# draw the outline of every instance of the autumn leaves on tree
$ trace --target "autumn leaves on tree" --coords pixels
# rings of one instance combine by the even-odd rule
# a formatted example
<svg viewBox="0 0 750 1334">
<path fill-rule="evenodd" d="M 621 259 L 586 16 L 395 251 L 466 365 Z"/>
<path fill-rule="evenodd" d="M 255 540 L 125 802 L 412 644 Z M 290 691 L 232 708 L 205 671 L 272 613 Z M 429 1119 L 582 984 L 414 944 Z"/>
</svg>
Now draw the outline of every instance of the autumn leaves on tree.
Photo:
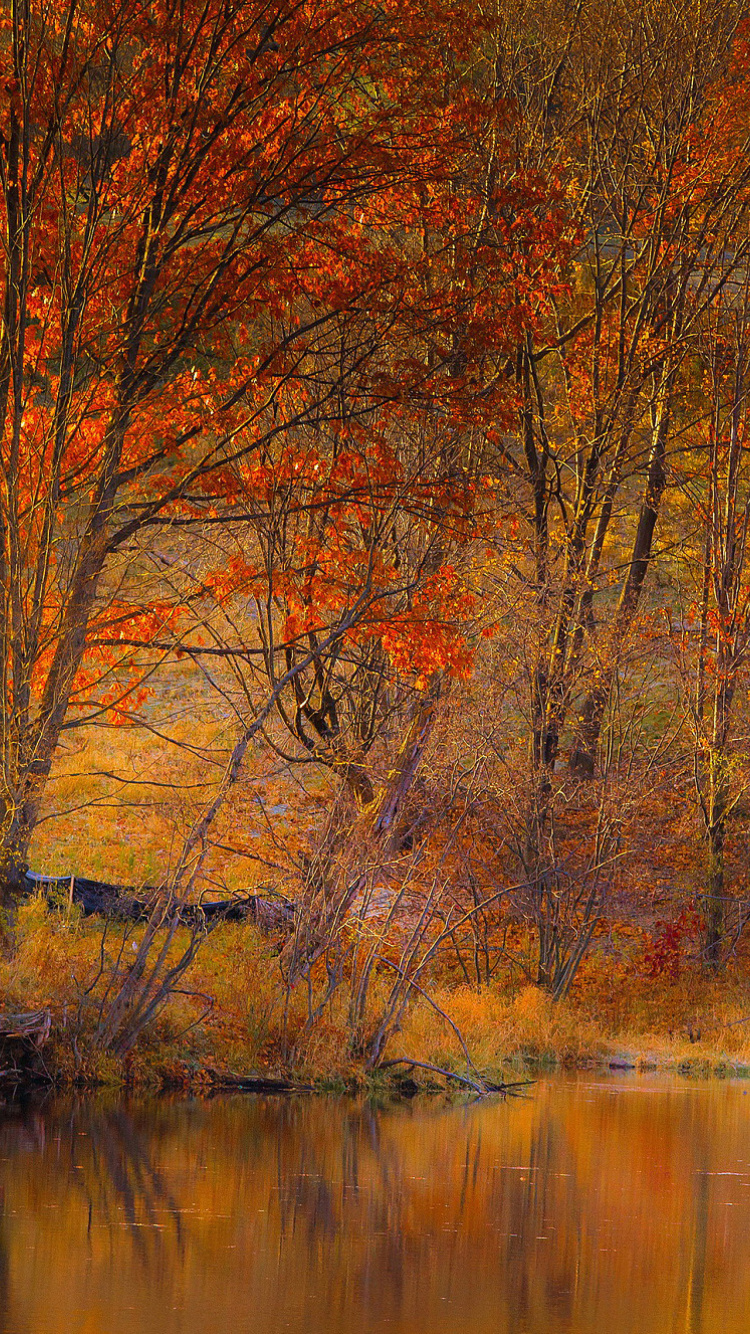
<svg viewBox="0 0 750 1334">
<path fill-rule="evenodd" d="M 441 617 L 425 592 L 412 609 L 415 575 L 395 556 L 401 537 L 391 517 L 408 496 L 424 535 L 421 567 L 435 547 L 431 511 L 466 513 L 466 497 L 450 483 L 449 449 L 427 439 L 420 458 L 403 462 L 383 420 L 457 399 L 455 391 L 430 392 L 450 358 L 454 301 L 448 269 L 438 279 L 414 230 L 454 210 L 447 160 L 462 128 L 424 73 L 425 16 L 400 41 L 395 14 L 358 5 L 80 5 L 72 2 L 52 13 L 34 4 L 14 6 L 2 24 L 4 222 L 2 582 L 5 704 L 3 740 L 3 877 L 10 894 L 16 886 L 62 729 L 130 702 L 139 681 L 128 678 L 128 645 L 153 639 L 178 645 L 184 613 L 201 596 L 243 586 L 269 606 L 285 600 L 286 615 L 267 621 L 264 660 L 273 693 L 339 647 L 347 636 L 382 640 L 387 625 L 392 656 L 413 635 L 422 676 L 461 652 L 445 625 L 436 664 L 429 659 L 427 628 Z M 176 600 L 134 587 L 128 571 L 163 535 L 235 516 L 255 519 L 267 565 L 257 571 L 239 552 Z"/>
<path fill-rule="evenodd" d="M 188 834 L 177 872 L 194 887 L 216 810 L 241 777 L 251 742 L 320 766 L 344 793 L 366 839 L 406 840 L 401 811 L 448 695 L 489 665 L 515 683 L 515 706 L 492 726 L 524 752 L 525 834 L 515 842 L 532 914 L 541 923 L 559 898 L 552 829 L 576 784 L 590 794 L 611 759 L 611 700 L 634 663 L 656 555 L 681 544 L 687 494 L 702 564 L 692 612 L 680 613 L 679 678 L 701 683 L 683 696 L 695 739 L 695 774 L 711 868 L 704 888 L 709 956 L 718 960 L 725 923 L 724 844 L 732 797 L 731 718 L 746 653 L 744 443 L 749 126 L 737 112 L 748 66 L 739 5 L 655 7 L 647 18 L 619 2 L 482 7 L 311 0 L 281 3 L 14 0 L 0 20 L 0 165 L 3 301 L 0 346 L 0 656 L 3 678 L 0 879 L 6 911 L 16 902 L 60 739 L 73 728 L 133 720 L 178 657 L 232 695 L 236 726 L 223 777 Z M 688 576 L 672 567 L 674 599 L 687 597 Z"/>
</svg>

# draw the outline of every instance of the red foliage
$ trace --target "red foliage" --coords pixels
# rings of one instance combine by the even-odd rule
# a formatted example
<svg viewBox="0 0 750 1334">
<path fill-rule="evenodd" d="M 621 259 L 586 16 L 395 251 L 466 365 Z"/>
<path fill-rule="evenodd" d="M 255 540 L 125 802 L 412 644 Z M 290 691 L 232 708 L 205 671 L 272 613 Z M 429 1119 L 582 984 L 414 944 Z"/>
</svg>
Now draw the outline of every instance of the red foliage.
<svg viewBox="0 0 750 1334">
<path fill-rule="evenodd" d="M 685 905 L 677 918 L 670 920 L 661 920 L 656 922 L 649 941 L 645 946 L 643 956 L 644 974 L 649 978 L 673 981 L 678 979 L 689 947 L 695 944 L 703 928 L 702 919 L 695 909 Z"/>
</svg>

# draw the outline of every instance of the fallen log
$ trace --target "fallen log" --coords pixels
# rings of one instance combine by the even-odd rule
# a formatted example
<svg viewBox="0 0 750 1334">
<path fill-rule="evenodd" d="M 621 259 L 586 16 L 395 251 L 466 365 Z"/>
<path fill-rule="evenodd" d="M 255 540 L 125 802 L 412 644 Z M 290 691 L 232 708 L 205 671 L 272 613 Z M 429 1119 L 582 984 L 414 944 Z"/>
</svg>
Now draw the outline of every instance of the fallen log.
<svg viewBox="0 0 750 1334">
<path fill-rule="evenodd" d="M 142 921 L 149 918 L 159 891 L 155 887 L 145 886 L 138 894 L 133 888 L 76 876 L 49 876 L 27 871 L 25 875 L 27 895 L 41 892 L 53 906 L 63 907 L 68 903 L 79 906 L 84 915 L 100 915 L 123 921 Z M 174 904 L 174 910 L 185 925 L 193 925 L 222 921 L 252 921 L 264 931 L 292 930 L 295 922 L 295 906 L 282 896 L 247 894 L 224 900 Z"/>
<path fill-rule="evenodd" d="M 71 903 L 80 907 L 84 915 L 98 914 L 120 919 L 133 921 L 147 918 L 150 910 L 146 899 L 139 899 L 133 891 L 125 887 L 74 876 L 49 876 L 27 871 L 25 877 L 28 894 L 41 893 L 53 907 L 63 907 Z M 146 888 L 147 895 L 154 892 Z"/>
</svg>

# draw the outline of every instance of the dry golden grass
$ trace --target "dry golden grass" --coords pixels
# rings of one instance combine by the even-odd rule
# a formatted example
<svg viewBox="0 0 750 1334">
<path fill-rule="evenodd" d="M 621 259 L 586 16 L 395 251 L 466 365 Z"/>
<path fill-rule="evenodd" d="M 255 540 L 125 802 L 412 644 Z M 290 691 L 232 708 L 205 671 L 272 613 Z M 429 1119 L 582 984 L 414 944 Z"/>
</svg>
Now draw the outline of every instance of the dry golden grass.
<svg viewBox="0 0 750 1334">
<path fill-rule="evenodd" d="M 348 1024 L 348 994 L 345 984 L 316 1023 L 307 1023 L 309 996 L 303 986 L 286 998 L 277 959 L 267 939 L 251 925 L 225 924 L 210 935 L 168 1008 L 145 1035 L 126 1068 L 98 1056 L 93 1065 L 85 1059 L 98 990 L 88 1000 L 82 995 L 98 970 L 102 924 L 57 911 L 35 899 L 21 909 L 16 956 L 0 960 L 0 989 L 6 1009 L 29 1010 L 46 1006 L 52 1010 L 55 1036 L 45 1058 L 61 1078 L 134 1079 L 157 1084 L 171 1079 L 176 1068 L 211 1066 L 236 1072 L 259 1070 L 291 1073 L 304 1079 L 362 1079 L 364 1063 L 352 1054 Z M 488 1073 L 558 1064 L 591 1065 L 622 1059 L 634 1064 L 689 1068 L 699 1074 L 750 1067 L 750 1027 L 747 983 L 739 974 L 721 982 L 692 974 L 669 984 L 634 978 L 619 988 L 617 1012 L 607 1006 L 605 981 L 599 989 L 591 978 L 568 1001 L 554 1002 L 536 986 L 513 988 L 497 984 L 480 990 L 423 979 L 434 1005 L 417 996 L 385 1053 L 388 1058 L 402 1057 L 461 1072 L 466 1060 L 456 1033 L 434 1006 L 445 1012 L 459 1029 L 476 1067 Z M 384 975 L 375 980 L 370 997 L 370 1015 L 376 1019 L 386 1001 L 390 981 Z M 111 955 L 118 950 L 124 928 L 110 928 L 106 947 Z"/>
<path fill-rule="evenodd" d="M 163 675 L 156 700 L 141 725 L 103 726 L 73 730 L 60 748 L 46 793 L 42 818 L 34 834 L 28 863 L 33 871 L 53 875 L 75 875 L 134 886 L 164 883 L 179 855 L 186 834 L 215 790 L 237 735 L 237 720 L 218 697 L 200 689 L 177 665 Z M 284 816 L 288 801 L 300 801 L 300 784 L 283 766 L 258 749 L 248 754 L 244 781 L 212 829 L 213 846 L 207 858 L 201 888 L 219 893 L 253 889 L 273 879 L 279 846 L 289 835 Z M 272 810 L 277 843 L 270 839 L 264 808 Z"/>
</svg>

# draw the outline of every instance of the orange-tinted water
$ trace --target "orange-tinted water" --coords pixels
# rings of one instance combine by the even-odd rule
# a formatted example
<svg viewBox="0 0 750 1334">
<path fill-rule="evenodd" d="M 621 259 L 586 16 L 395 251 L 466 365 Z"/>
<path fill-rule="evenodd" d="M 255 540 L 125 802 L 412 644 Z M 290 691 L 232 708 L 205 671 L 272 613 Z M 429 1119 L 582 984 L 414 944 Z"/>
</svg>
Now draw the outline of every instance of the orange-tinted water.
<svg viewBox="0 0 750 1334">
<path fill-rule="evenodd" d="M 0 1332 L 7 1334 L 375 1334 L 745 1334 L 750 1328 L 750 1095 L 740 1083 L 669 1082 L 656 1076 L 544 1081 L 523 1101 L 487 1101 L 460 1108 L 422 1102 L 385 1109 L 333 1099 L 257 1100 L 242 1097 L 205 1103 L 58 1103 L 42 1109 L 9 1112 L 0 1122 Z"/>
</svg>

